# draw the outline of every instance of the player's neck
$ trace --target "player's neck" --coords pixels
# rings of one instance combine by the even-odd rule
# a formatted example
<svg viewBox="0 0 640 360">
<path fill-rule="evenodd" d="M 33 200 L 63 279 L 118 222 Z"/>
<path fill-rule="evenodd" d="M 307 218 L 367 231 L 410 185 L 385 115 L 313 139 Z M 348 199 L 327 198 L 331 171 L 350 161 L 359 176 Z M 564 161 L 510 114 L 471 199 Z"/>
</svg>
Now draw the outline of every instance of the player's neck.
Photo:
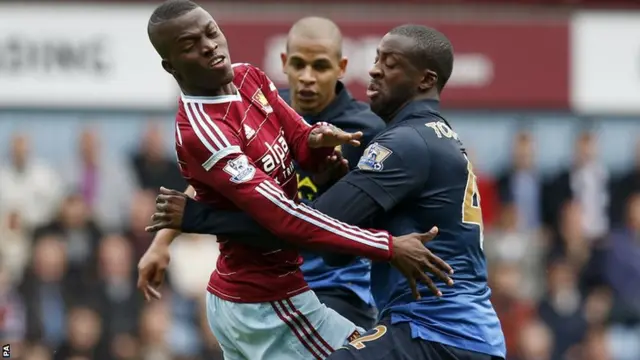
<svg viewBox="0 0 640 360">
<path fill-rule="evenodd" d="M 203 97 L 213 97 L 229 95 L 233 95 L 237 94 L 237 90 L 233 82 L 226 84 L 217 89 L 211 89 L 191 88 L 182 84 L 180 87 L 183 94 L 188 96 Z"/>
<path fill-rule="evenodd" d="M 440 96 L 438 92 L 434 89 L 432 89 L 427 92 L 422 94 L 418 94 L 411 100 L 413 101 L 428 100 L 436 101 L 440 102 Z"/>
<path fill-rule="evenodd" d="M 424 94 L 419 94 L 409 99 L 396 109 L 392 112 L 387 115 L 381 116 L 386 123 L 390 123 L 398 114 L 401 110 L 411 103 L 416 101 L 427 100 L 439 101 L 439 94 L 429 92 Z"/>
</svg>

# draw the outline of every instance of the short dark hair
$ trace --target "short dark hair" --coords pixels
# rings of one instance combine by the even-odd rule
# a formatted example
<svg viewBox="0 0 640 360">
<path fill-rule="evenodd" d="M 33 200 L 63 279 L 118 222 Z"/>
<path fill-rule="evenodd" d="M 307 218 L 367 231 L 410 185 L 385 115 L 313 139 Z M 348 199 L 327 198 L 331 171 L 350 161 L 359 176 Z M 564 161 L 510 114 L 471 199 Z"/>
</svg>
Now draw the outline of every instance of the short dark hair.
<svg viewBox="0 0 640 360">
<path fill-rule="evenodd" d="M 150 18 L 148 24 L 149 27 L 170 20 L 177 18 L 199 7 L 199 5 L 192 1 L 188 0 L 167 0 L 161 4 L 155 9 Z"/>
<path fill-rule="evenodd" d="M 415 44 L 414 52 L 411 56 L 413 65 L 421 69 L 429 69 L 435 71 L 438 76 L 438 80 L 437 85 L 438 91 L 442 91 L 450 77 L 453 69 L 453 46 L 447 37 L 437 30 L 422 25 L 406 24 L 392 29 L 388 34 L 403 36 L 412 39 Z"/>
<path fill-rule="evenodd" d="M 161 40 L 154 36 L 154 28 L 159 25 L 165 22 L 179 17 L 199 7 L 199 5 L 192 1 L 188 0 L 167 0 L 161 4 L 154 10 L 149 19 L 147 29 L 148 35 L 151 42 L 154 47 L 159 54 L 164 57 L 166 54 L 164 47 L 161 43 Z"/>
</svg>

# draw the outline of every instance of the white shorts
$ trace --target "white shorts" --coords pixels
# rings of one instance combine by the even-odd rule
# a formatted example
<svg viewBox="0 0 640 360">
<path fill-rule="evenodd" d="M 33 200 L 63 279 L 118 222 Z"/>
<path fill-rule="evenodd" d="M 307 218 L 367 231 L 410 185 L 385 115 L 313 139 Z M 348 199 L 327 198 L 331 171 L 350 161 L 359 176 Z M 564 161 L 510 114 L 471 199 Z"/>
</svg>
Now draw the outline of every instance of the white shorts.
<svg viewBox="0 0 640 360">
<path fill-rule="evenodd" d="M 219 298 L 207 292 L 207 316 L 210 328 L 224 351 L 224 360 L 321 360 L 326 358 L 330 353 L 346 344 L 349 338 L 365 331 L 357 326 L 320 302 L 313 291 L 308 291 L 291 298 L 267 303 L 234 303 Z"/>
</svg>

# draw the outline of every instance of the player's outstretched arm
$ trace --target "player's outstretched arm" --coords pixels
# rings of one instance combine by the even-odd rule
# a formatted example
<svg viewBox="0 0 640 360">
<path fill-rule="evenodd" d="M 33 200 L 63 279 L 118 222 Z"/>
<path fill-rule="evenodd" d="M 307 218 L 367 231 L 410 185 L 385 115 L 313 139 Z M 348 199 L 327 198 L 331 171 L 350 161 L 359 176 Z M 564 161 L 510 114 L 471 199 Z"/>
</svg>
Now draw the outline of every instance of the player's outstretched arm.
<svg viewBox="0 0 640 360">
<path fill-rule="evenodd" d="M 254 222 L 243 214 L 238 212 L 217 212 L 209 206 L 189 199 L 180 192 L 165 189 L 159 197 L 158 211 L 154 216 L 154 223 L 150 230 L 169 227 L 178 228 L 182 225 L 188 230 L 199 233 L 217 233 L 216 228 L 209 228 L 207 224 L 218 224 L 222 230 L 225 222 L 236 222 L 242 230 L 236 232 L 244 234 L 254 231 L 254 235 L 246 238 L 243 242 L 255 246 L 261 246 L 258 239 L 264 239 L 271 244 L 278 241 L 267 229 Z M 414 294 L 418 299 L 417 280 L 427 284 L 437 297 L 441 295 L 431 278 L 425 275 L 424 271 L 431 272 L 448 284 L 452 284 L 450 277 L 451 269 L 446 263 L 426 249 L 421 243 L 432 240 L 437 234 L 437 229 L 433 228 L 430 232 L 423 234 L 413 234 L 397 237 L 393 245 L 395 254 L 391 261 L 408 279 Z M 367 201 L 369 195 L 347 183 L 339 183 L 335 186 L 344 190 L 338 192 L 345 195 L 336 199 L 348 199 L 341 206 L 331 208 L 338 214 L 351 214 L 354 219 L 370 217 L 374 214 L 380 213 L 381 207 L 377 206 L 374 200 Z M 322 255 L 331 263 L 338 265 L 346 264 L 352 259 L 351 255 L 342 255 L 334 253 L 326 253 Z M 200 224 L 185 225 L 194 219 L 199 219 Z M 241 235 L 232 234 L 232 241 L 236 241 Z M 305 247 L 307 243 L 298 243 L 299 246 Z M 360 208 L 350 205 L 359 204 Z"/>
<path fill-rule="evenodd" d="M 188 198 L 178 191 L 162 189 L 156 205 L 157 211 L 152 218 L 153 224 L 146 230 L 151 232 L 166 228 L 175 229 L 188 233 L 207 234 L 229 236 L 231 241 L 262 248 L 274 249 L 288 247 L 293 247 L 292 243 L 284 241 L 259 224 L 248 214 L 243 212 L 218 210 L 206 204 Z M 328 199 L 323 196 L 308 205 L 329 216 L 345 223 L 355 225 L 361 225 L 384 213 L 384 209 L 367 193 L 347 182 L 339 182 L 332 187 Z M 336 266 L 344 266 L 356 258 L 352 254 L 336 253 L 315 249 L 318 254 L 322 255 L 329 264 Z M 299 244 L 299 247 L 310 250 L 306 244 Z"/>
<path fill-rule="evenodd" d="M 149 232 L 153 232 L 166 229 L 174 229 L 186 233 L 192 233 L 231 236 L 230 241 L 239 242 L 258 247 L 279 248 L 293 245 L 280 239 L 258 223 L 246 212 L 218 210 L 206 204 L 194 200 L 179 191 L 162 188 L 156 202 L 156 212 L 152 217 L 152 224 L 145 229 Z M 342 201 L 335 206 L 329 206 L 330 202 L 325 202 L 320 208 L 327 211 L 325 214 L 347 223 L 354 224 L 361 224 L 382 213 L 382 208 L 365 193 L 347 183 L 339 183 L 336 198 Z M 316 204 L 310 203 L 313 208 Z M 305 244 L 299 245 L 304 248 Z"/>
<path fill-rule="evenodd" d="M 430 163 L 427 146 L 412 128 L 400 128 L 395 131 L 385 133 L 366 149 L 355 170 L 348 174 L 329 189 L 314 202 L 309 205 L 329 217 L 351 225 L 361 226 L 392 208 L 427 181 Z M 274 237 L 266 228 L 261 226 L 252 217 L 240 212 L 218 211 L 204 204 L 189 201 L 189 206 L 182 205 L 178 210 L 169 213 L 160 208 L 155 228 L 170 227 L 181 229 L 185 232 L 231 235 L 236 239 L 254 243 L 263 238 L 270 239 Z M 344 256 L 327 256 L 334 259 L 334 263 L 348 261 Z"/>
<path fill-rule="evenodd" d="M 233 130 L 226 128 L 225 124 L 214 120 L 207 125 L 216 127 L 210 131 L 199 131 L 184 123 L 179 129 L 182 142 L 178 145 L 180 160 L 187 163 L 190 175 L 194 181 L 201 183 L 225 196 L 240 209 L 248 214 L 269 231 L 286 241 L 296 244 L 305 244 L 308 248 L 322 249 L 355 254 L 373 259 L 385 261 L 391 259 L 391 236 L 386 232 L 364 230 L 338 221 L 310 208 L 297 204 L 290 200 L 275 181 L 255 166 L 251 160 L 240 149 L 240 141 Z M 205 192 L 197 195 L 206 197 Z M 210 138 L 212 133 L 216 138 Z"/>
<path fill-rule="evenodd" d="M 391 209 L 417 189 L 424 185 L 428 177 L 430 163 L 426 143 L 410 128 L 400 128 L 396 131 L 384 134 L 368 147 L 358 164 L 358 168 L 345 176 L 314 202 L 309 205 L 328 216 L 351 225 L 361 225 Z M 182 230 L 190 232 L 238 235 L 267 236 L 266 229 L 262 228 L 249 217 L 238 212 L 217 211 L 203 204 L 194 203 L 183 213 L 187 228 Z M 173 226 L 185 226 L 174 222 Z"/>
</svg>

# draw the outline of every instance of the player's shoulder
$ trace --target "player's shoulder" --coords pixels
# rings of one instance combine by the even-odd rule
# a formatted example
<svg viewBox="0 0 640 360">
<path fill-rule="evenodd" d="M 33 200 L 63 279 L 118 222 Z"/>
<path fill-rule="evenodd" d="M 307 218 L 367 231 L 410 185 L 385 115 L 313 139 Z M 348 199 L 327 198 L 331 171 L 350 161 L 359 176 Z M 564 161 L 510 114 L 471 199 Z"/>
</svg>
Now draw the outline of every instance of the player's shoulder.
<svg viewBox="0 0 640 360">
<path fill-rule="evenodd" d="M 256 84 L 260 87 L 267 83 L 271 91 L 275 91 L 276 89 L 275 85 L 271 81 L 266 74 L 266 73 L 259 68 L 249 63 L 233 63 L 232 67 L 234 71 L 234 81 L 238 87 L 244 86 L 247 82 Z"/>
<path fill-rule="evenodd" d="M 406 105 L 394 118 L 391 123 L 393 127 L 406 127 L 415 129 L 423 138 L 432 139 L 434 134 L 434 131 L 428 131 L 430 124 L 442 124 L 437 126 L 442 126 L 451 130 L 450 127 L 444 117 L 439 113 L 439 101 L 431 99 L 413 101 Z"/>
<path fill-rule="evenodd" d="M 228 104 L 223 107 L 216 106 L 219 104 L 204 104 L 197 102 L 181 101 L 182 105 L 176 114 L 175 125 L 176 139 L 180 145 L 185 144 L 193 144 L 192 140 L 199 140 L 195 143 L 215 144 L 222 148 L 229 146 L 229 139 L 233 139 L 237 137 L 237 132 L 236 128 L 229 117 L 225 116 L 225 110 Z"/>
<path fill-rule="evenodd" d="M 248 63 L 232 63 L 231 66 L 235 73 L 243 73 L 247 71 L 255 73 L 264 73 L 260 69 L 252 64 Z"/>
<path fill-rule="evenodd" d="M 424 143 L 428 145 L 432 150 L 440 148 L 447 149 L 452 148 L 457 148 L 463 145 L 457 132 L 453 129 L 449 123 L 439 112 L 431 110 L 423 109 L 423 110 L 412 113 L 399 121 L 396 127 L 400 128 L 404 128 L 407 133 L 410 128 L 421 138 Z"/>
<path fill-rule="evenodd" d="M 424 140 L 414 128 L 406 126 L 395 126 L 386 129 L 373 139 L 365 149 L 361 158 L 358 163 L 358 168 L 362 170 L 372 170 L 381 169 L 384 167 L 388 168 L 390 163 L 394 167 L 403 166 L 409 163 L 416 163 L 421 164 L 424 159 L 421 158 L 415 159 L 415 154 L 423 154 L 429 150 Z"/>
<path fill-rule="evenodd" d="M 234 72 L 234 84 L 239 88 L 252 84 L 258 84 L 260 76 L 259 69 L 251 64 L 247 63 L 234 63 L 231 65 Z"/>
<path fill-rule="evenodd" d="M 211 97 L 190 97 L 185 95 L 181 95 L 175 121 L 180 126 L 192 126 L 196 124 L 225 121 L 227 117 L 229 107 L 235 103 L 239 103 L 243 100 L 238 93 L 233 95 L 226 95 Z"/>
<path fill-rule="evenodd" d="M 426 140 L 418 127 L 408 123 L 402 123 L 387 127 L 379 133 L 378 137 L 375 137 L 372 143 L 377 143 L 392 148 L 396 151 L 414 151 L 423 148 L 427 146 Z"/>
<path fill-rule="evenodd" d="M 231 66 L 234 72 L 234 78 L 249 76 L 255 76 L 256 73 L 258 69 L 256 67 L 249 63 L 233 63 Z"/>
</svg>

